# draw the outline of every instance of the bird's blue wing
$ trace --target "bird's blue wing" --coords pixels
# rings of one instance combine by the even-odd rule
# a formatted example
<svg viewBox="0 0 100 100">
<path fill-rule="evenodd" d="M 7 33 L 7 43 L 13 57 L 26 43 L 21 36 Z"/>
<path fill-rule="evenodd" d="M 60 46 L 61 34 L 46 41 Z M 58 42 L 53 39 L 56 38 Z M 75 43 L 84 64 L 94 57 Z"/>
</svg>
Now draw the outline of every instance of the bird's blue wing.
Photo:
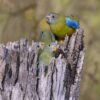
<svg viewBox="0 0 100 100">
<path fill-rule="evenodd" d="M 66 21 L 66 25 L 68 25 L 70 27 L 75 28 L 73 29 L 78 29 L 79 27 L 79 23 L 74 20 L 73 20 L 70 18 L 66 18 L 65 21 Z"/>
</svg>

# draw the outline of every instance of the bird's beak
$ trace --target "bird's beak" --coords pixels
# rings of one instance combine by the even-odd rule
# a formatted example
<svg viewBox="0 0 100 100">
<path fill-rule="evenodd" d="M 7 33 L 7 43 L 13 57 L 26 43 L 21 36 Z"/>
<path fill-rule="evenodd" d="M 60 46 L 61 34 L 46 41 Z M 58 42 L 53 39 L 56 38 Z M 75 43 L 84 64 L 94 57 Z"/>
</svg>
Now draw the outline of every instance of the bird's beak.
<svg viewBox="0 0 100 100">
<path fill-rule="evenodd" d="M 46 21 L 49 25 L 51 21 L 51 16 L 47 15 L 46 17 Z"/>
</svg>

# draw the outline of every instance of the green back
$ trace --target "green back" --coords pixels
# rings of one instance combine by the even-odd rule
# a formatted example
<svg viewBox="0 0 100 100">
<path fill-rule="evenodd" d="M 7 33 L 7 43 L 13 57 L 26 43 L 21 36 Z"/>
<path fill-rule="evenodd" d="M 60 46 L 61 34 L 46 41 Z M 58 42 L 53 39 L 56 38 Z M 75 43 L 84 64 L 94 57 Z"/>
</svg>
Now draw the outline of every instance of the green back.
<svg viewBox="0 0 100 100">
<path fill-rule="evenodd" d="M 67 35 L 71 35 L 74 31 L 75 33 L 75 29 L 72 28 L 66 25 L 65 20 L 66 17 L 64 16 L 58 16 L 56 21 L 54 22 L 56 23 L 50 24 L 51 30 L 53 33 L 54 34 L 59 38 L 61 39 L 65 37 Z"/>
</svg>

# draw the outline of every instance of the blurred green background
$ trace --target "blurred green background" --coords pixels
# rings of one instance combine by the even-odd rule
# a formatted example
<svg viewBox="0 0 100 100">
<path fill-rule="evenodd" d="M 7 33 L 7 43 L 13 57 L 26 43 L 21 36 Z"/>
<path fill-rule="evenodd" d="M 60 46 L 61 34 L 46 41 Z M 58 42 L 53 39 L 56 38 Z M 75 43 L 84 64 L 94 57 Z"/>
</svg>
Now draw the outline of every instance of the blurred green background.
<svg viewBox="0 0 100 100">
<path fill-rule="evenodd" d="M 0 41 L 1 43 L 4 42 L 17 40 L 23 37 L 27 37 L 27 38 L 37 35 L 38 25 L 39 21 L 50 11 L 52 11 L 60 13 L 67 15 L 74 15 L 79 16 L 81 25 L 80 25 L 84 30 L 85 36 L 84 38 L 86 51 L 84 65 L 84 69 L 82 77 L 81 86 L 80 100 L 100 100 L 100 43 L 100 0 L 56 0 L 0 0 Z"/>
</svg>

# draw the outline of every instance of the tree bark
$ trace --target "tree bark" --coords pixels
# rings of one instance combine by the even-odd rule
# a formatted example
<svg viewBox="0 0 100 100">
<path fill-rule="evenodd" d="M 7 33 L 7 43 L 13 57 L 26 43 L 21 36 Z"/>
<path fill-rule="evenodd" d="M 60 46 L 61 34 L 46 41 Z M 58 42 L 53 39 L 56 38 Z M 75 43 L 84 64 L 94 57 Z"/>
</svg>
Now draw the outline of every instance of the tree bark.
<svg viewBox="0 0 100 100">
<path fill-rule="evenodd" d="M 37 64 L 39 63 L 38 60 L 39 43 L 37 42 L 32 42 L 31 46 L 28 41 L 23 39 L 19 41 L 14 42 L 10 42 L 5 45 L 1 44 L 0 45 L 0 100 L 79 100 L 80 87 L 80 83 L 83 66 L 84 54 L 83 32 L 84 34 L 83 29 L 80 28 L 79 30 L 70 37 L 66 37 L 63 46 L 60 45 L 60 47 L 64 52 L 64 57 L 59 57 L 57 58 L 53 57 L 49 65 L 48 66 L 48 70 L 45 76 L 45 69 L 43 65 Z"/>
</svg>

